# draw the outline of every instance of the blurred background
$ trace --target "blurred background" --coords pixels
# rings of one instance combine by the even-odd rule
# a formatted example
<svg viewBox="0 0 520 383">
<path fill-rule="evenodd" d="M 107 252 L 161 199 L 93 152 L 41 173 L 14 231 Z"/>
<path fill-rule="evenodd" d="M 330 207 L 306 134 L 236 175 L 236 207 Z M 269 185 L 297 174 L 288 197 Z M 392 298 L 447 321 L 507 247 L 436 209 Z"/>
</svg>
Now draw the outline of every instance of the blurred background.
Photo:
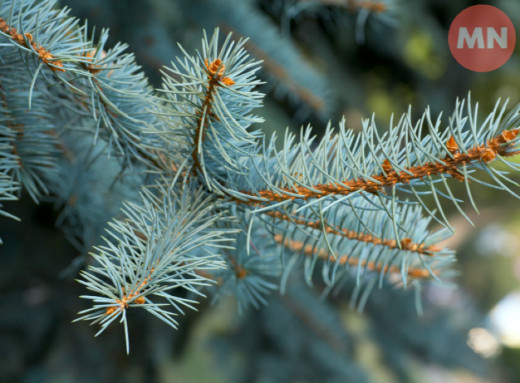
<svg viewBox="0 0 520 383">
<path fill-rule="evenodd" d="M 233 299 L 213 306 L 210 299 L 202 302 L 199 310 L 181 318 L 178 332 L 137 310 L 130 315 L 131 355 L 126 356 L 122 328 L 113 325 L 98 339 L 92 338 L 96 330 L 83 323 L 70 323 L 86 305 L 77 298 L 85 291 L 65 272 L 78 254 L 54 225 L 58 213 L 48 203 L 37 206 L 25 195 L 19 202 L 6 204 L 8 211 L 22 218 L 22 224 L 0 217 L 0 235 L 5 241 L 0 250 L 0 382 L 242 382 L 462 382 L 520 382 L 520 204 L 513 196 L 474 185 L 473 192 L 480 214 L 466 208 L 474 227 L 456 213 L 450 220 L 458 232 L 447 244 L 458 251 L 458 276 L 454 279 L 455 287 L 432 285 L 423 290 L 424 315 L 416 314 L 413 293 L 385 289 L 373 292 L 362 314 L 349 307 L 351 285 L 337 295 L 320 300 L 321 286 L 309 287 L 295 279 L 284 296 L 273 295 L 268 306 L 238 315 Z M 263 61 L 260 77 L 266 82 L 260 90 L 266 94 L 263 109 L 256 111 L 267 121 L 257 128 L 282 136 L 286 128 L 295 131 L 310 123 L 319 136 L 329 121 L 334 125 L 344 116 L 350 129 L 360 130 L 361 120 L 373 114 L 382 130 L 410 108 L 417 118 L 428 104 L 434 116 L 443 111 L 447 121 L 457 99 L 471 94 L 483 116 L 491 111 L 498 98 L 509 98 L 510 107 L 520 102 L 520 57 L 518 47 L 504 67 L 489 73 L 474 73 L 460 66 L 450 54 L 447 39 L 450 23 L 459 12 L 477 2 L 445 0 L 236 0 L 89 0 L 61 0 L 60 5 L 71 7 L 71 14 L 85 20 L 96 36 L 104 28 L 110 28 L 111 44 L 126 42 L 155 88 L 161 86 L 160 68 L 181 55 L 177 41 L 190 53 L 199 48 L 203 29 L 211 33 L 215 27 L 250 39 L 246 46 L 252 55 Z M 485 2 L 504 10 L 518 30 L 520 26 L 520 2 L 514 0 Z"/>
</svg>

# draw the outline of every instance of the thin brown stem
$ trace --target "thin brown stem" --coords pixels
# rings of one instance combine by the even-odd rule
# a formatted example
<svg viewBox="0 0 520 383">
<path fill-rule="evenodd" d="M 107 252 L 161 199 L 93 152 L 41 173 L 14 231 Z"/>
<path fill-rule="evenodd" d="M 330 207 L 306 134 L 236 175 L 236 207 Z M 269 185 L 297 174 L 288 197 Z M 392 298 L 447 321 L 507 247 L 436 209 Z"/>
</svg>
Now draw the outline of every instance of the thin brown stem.
<svg viewBox="0 0 520 383">
<path fill-rule="evenodd" d="M 313 221 L 303 218 L 305 217 L 294 216 L 275 211 L 268 211 L 263 213 L 277 219 L 284 220 L 299 225 L 333 234 L 339 235 L 349 239 L 386 247 L 392 249 L 399 249 L 406 250 L 430 256 L 434 255 L 442 249 L 435 245 L 426 246 L 420 243 L 415 243 L 409 238 L 402 238 L 399 243 L 395 240 L 382 238 L 369 234 L 352 230 L 344 229 L 334 226 L 325 221 L 319 220 Z"/>
<path fill-rule="evenodd" d="M 226 67 L 219 58 L 210 63 L 206 58 L 205 63 L 208 75 L 208 82 L 207 87 L 200 111 L 200 115 L 195 132 L 194 141 L 194 147 L 191 154 L 193 165 L 193 174 L 196 175 L 201 166 L 199 158 L 199 143 L 203 142 L 205 138 L 205 130 L 208 124 L 210 118 L 217 118 L 214 114 L 212 109 L 213 102 L 213 98 L 217 88 L 222 85 L 229 86 L 233 85 L 235 83 L 231 78 L 223 76 Z"/>
<path fill-rule="evenodd" d="M 340 255 L 335 257 L 326 250 L 324 249 L 319 249 L 309 244 L 307 245 L 300 241 L 292 240 L 287 238 L 284 240 L 281 234 L 274 235 L 274 240 L 278 243 L 293 251 L 301 252 L 306 256 L 315 256 L 322 260 L 341 265 L 356 266 L 363 267 L 368 270 L 387 273 L 397 274 L 401 273 L 401 269 L 396 266 L 384 266 L 373 261 L 361 260 L 358 258 L 351 257 L 348 255 Z M 421 278 L 423 279 L 431 277 L 431 273 L 427 269 L 417 268 L 408 268 L 407 275 L 412 278 Z"/>
<path fill-rule="evenodd" d="M 0 18 L 0 31 L 6 34 L 16 43 L 21 46 L 28 48 L 32 48 L 38 55 L 41 60 L 50 67 L 51 70 L 65 72 L 65 69 L 63 69 L 63 63 L 60 59 L 55 59 L 54 57 L 48 50 L 41 46 L 38 46 L 34 40 L 32 34 L 26 33 L 23 35 L 17 31 L 17 29 L 9 25 L 4 19 Z"/>
</svg>

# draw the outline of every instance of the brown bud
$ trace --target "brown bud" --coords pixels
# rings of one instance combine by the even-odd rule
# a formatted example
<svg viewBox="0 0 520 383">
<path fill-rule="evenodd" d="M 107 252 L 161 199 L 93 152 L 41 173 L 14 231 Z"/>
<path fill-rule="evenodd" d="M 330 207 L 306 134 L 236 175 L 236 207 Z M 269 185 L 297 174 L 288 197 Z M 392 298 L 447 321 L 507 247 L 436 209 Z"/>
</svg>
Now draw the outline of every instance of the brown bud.
<svg viewBox="0 0 520 383">
<path fill-rule="evenodd" d="M 458 145 L 453 136 L 450 136 L 450 137 L 447 142 L 446 145 L 447 148 L 450 153 L 454 153 L 458 151 L 459 148 Z"/>
<path fill-rule="evenodd" d="M 387 159 L 385 159 L 382 165 L 383 170 L 387 173 L 390 173 L 393 169 L 392 165 L 391 165 L 389 160 Z"/>
<path fill-rule="evenodd" d="M 410 250 L 410 246 L 412 245 L 412 240 L 409 238 L 403 238 L 401 241 L 401 246 L 403 249 Z"/>
<path fill-rule="evenodd" d="M 141 296 L 141 297 L 136 298 L 134 301 L 135 304 L 144 304 L 145 302 L 145 298 Z"/>
<path fill-rule="evenodd" d="M 221 80 L 222 83 L 227 86 L 231 86 L 231 85 L 235 84 L 235 81 L 228 77 L 223 77 Z"/>
<path fill-rule="evenodd" d="M 515 139 L 518 134 L 518 130 L 516 129 L 514 130 L 507 130 L 502 132 L 501 136 L 504 141 L 504 142 L 508 142 L 514 139 Z"/>
<path fill-rule="evenodd" d="M 485 163 L 489 163 L 496 159 L 496 153 L 493 149 L 489 148 L 484 148 L 482 153 L 481 154 L 481 158 Z"/>
<path fill-rule="evenodd" d="M 105 315 L 112 315 L 117 309 L 117 307 L 113 306 L 109 307 L 108 307 L 105 312 Z"/>
</svg>

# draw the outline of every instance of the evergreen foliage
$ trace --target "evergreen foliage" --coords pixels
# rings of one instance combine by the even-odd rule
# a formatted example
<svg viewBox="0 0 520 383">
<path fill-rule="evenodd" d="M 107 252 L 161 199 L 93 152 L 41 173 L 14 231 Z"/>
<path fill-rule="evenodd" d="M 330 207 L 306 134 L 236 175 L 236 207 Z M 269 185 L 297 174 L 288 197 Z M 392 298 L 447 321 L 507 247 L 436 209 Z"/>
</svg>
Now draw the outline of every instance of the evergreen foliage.
<svg viewBox="0 0 520 383">
<path fill-rule="evenodd" d="M 373 118 L 364 121 L 362 132 L 355 133 L 341 120 L 336 129 L 330 125 L 321 139 L 314 137 L 310 126 L 297 137 L 287 131 L 280 150 L 275 136 L 267 137 L 251 126 L 263 122 L 254 112 L 262 106 L 261 82 L 255 75 L 263 64 L 250 56 L 248 50 L 263 50 L 262 42 L 235 39 L 234 34 L 203 34 L 201 49 L 195 53 L 179 48 L 181 56 L 162 71 L 162 88 L 154 90 L 123 43 L 107 48 L 108 33 L 104 30 L 97 41 L 87 34 L 87 28 L 50 0 L 36 1 L 5 0 L 0 5 L 0 201 L 16 199 L 24 189 L 36 202 L 50 198 L 60 210 L 59 223 L 83 254 L 91 253 L 79 280 L 86 288 L 93 306 L 81 312 L 80 318 L 101 326 L 98 335 L 116 320 L 123 323 L 129 352 L 128 308 L 141 308 L 174 327 L 186 308 L 193 309 L 204 294 L 236 296 L 240 310 L 267 303 L 272 290 L 285 291 L 294 274 L 300 274 L 307 283 L 323 285 L 324 292 L 352 290 L 351 302 L 364 308 L 372 288 L 391 289 L 390 285 L 418 289 L 434 280 L 448 282 L 455 259 L 452 251 L 438 245 L 452 232 L 445 210 L 452 204 L 465 217 L 460 198 L 452 189 L 453 183 L 464 183 L 468 200 L 478 209 L 470 189 L 476 182 L 514 194 L 507 173 L 493 166 L 502 161 L 514 171 L 519 167 L 507 159 L 519 151 L 520 105 L 507 112 L 507 103 L 497 102 L 495 109 L 481 122 L 478 117 L 478 106 L 468 98 L 458 102 L 447 121 L 426 111 L 415 121 L 410 111 L 392 122 L 383 134 Z M 297 53 L 269 44 L 268 55 L 297 68 L 278 82 L 277 87 L 317 109 L 326 110 L 326 93 L 298 62 Z M 249 6 L 246 2 L 225 15 L 231 19 L 241 12 Z M 338 375 L 347 378 L 364 374 L 346 369 Z M 287 297 L 303 295 L 291 285 Z M 249 28 L 257 28 L 264 20 L 254 18 Z M 330 308 L 316 304 L 331 319 Z M 443 227 L 433 231 L 431 220 Z M 265 60 L 266 68 L 277 65 Z"/>
</svg>

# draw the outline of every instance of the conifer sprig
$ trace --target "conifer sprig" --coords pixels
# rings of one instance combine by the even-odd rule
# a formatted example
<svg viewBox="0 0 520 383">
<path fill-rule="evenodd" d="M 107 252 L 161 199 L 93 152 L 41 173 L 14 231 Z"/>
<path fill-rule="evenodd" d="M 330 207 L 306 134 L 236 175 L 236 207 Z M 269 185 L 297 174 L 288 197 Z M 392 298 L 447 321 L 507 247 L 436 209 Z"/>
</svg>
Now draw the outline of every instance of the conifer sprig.
<svg viewBox="0 0 520 383">
<path fill-rule="evenodd" d="M 387 211 L 374 208 L 372 201 L 376 200 L 372 195 L 368 200 L 359 198 L 350 206 L 320 201 L 312 207 L 298 210 L 298 215 L 273 213 L 259 214 L 258 219 L 268 228 L 276 242 L 284 246 L 282 252 L 285 265 L 296 265 L 302 262 L 307 282 L 311 284 L 317 267 L 321 268 L 321 275 L 327 285 L 332 286 L 337 283 L 337 275 L 342 269 L 360 278 L 367 274 L 375 272 L 379 277 L 381 287 L 384 279 L 392 274 L 397 275 L 405 287 L 411 279 L 443 278 L 442 274 L 455 260 L 453 251 L 440 246 L 438 243 L 450 236 L 450 231 L 445 228 L 435 232 L 429 231 L 430 217 L 423 217 L 420 206 L 408 205 L 395 205 L 396 226 L 388 217 Z M 284 267 L 285 276 L 290 272 L 291 267 Z M 391 201 L 386 201 L 387 209 L 392 209 Z M 315 216 L 321 219 L 316 221 Z"/>
<path fill-rule="evenodd" d="M 124 210 L 125 218 L 113 221 L 105 245 L 97 247 L 92 255 L 95 263 L 82 273 L 79 281 L 95 294 L 81 297 L 94 301 L 93 307 L 81 312 L 82 316 L 76 320 L 86 320 L 101 324 L 100 334 L 117 318 L 124 324 L 127 348 L 129 351 L 129 336 L 127 326 L 127 309 L 131 307 L 141 307 L 173 327 L 178 326 L 175 316 L 183 313 L 183 307 L 195 309 L 196 300 L 182 297 L 172 290 L 180 288 L 195 295 L 202 295 L 201 288 L 214 282 L 204 274 L 196 271 L 216 270 L 225 267 L 218 253 L 230 246 L 232 230 L 217 228 L 215 224 L 221 217 L 200 190 L 178 185 L 175 179 L 173 183 L 163 181 L 153 188 L 147 188 L 143 190 L 140 203 L 126 203 Z"/>
<path fill-rule="evenodd" d="M 273 142 L 264 146 L 262 159 L 252 158 L 245 167 L 250 169 L 248 176 L 231 180 L 228 190 L 237 202 L 253 205 L 260 211 L 275 209 L 297 202 L 298 207 L 315 204 L 317 200 L 327 199 L 342 204 L 348 204 L 350 200 L 370 194 L 378 196 L 379 202 L 372 200 L 373 205 L 385 210 L 383 200 L 390 200 L 396 203 L 406 203 L 396 192 L 408 193 L 429 215 L 449 226 L 444 211 L 445 199 L 452 202 L 461 212 L 460 201 L 451 190 L 448 179 L 454 178 L 465 183 L 468 195 L 473 204 L 469 182 L 485 183 L 473 171 L 477 169 L 484 170 L 500 188 L 515 194 L 506 184 L 510 182 L 505 173 L 488 165 L 495 160 L 503 161 L 512 168 L 517 167 L 506 159 L 519 152 L 517 137 L 520 120 L 520 108 L 516 107 L 505 117 L 506 103 L 497 102 L 494 110 L 482 123 L 478 123 L 478 104 L 473 107 L 469 99 L 458 102 L 447 129 L 441 130 L 442 121 L 440 117 L 433 121 L 428 109 L 416 123 L 411 122 L 411 111 L 401 117 L 395 127 L 392 122 L 385 134 L 380 134 L 373 119 L 365 121 L 363 131 L 357 134 L 347 129 L 343 120 L 337 132 L 329 128 L 321 142 L 312 150 L 315 141 L 309 128 L 303 133 L 299 144 L 295 144 L 295 137 L 288 134 L 285 139 L 283 150 L 277 151 Z M 433 195 L 440 216 L 436 216 L 423 200 L 425 194 Z"/>
<path fill-rule="evenodd" d="M 76 121 L 76 129 L 87 127 L 97 137 L 101 137 L 111 145 L 109 151 L 129 163 L 136 159 L 143 160 L 149 165 L 157 167 L 159 163 L 155 158 L 162 148 L 151 131 L 160 125 L 155 114 L 150 112 L 155 109 L 152 90 L 132 55 L 125 52 L 127 45 L 119 44 L 111 48 L 106 48 L 108 31 L 102 31 L 98 41 L 94 41 L 88 34 L 86 25 L 81 25 L 77 19 L 69 16 L 67 8 L 57 9 L 55 0 L 34 2 L 22 1 L 4 1 L 1 6 L 0 35 L 4 36 L 7 42 L 1 45 L 2 57 L 6 62 L 18 68 L 22 65 L 28 68 L 29 89 L 28 106 L 39 96 L 34 94 L 34 90 L 47 88 L 44 97 L 49 109 L 56 108 L 56 113 L 66 120 Z"/>
<path fill-rule="evenodd" d="M 252 60 L 244 49 L 245 40 L 234 42 L 229 34 L 220 47 L 218 29 L 210 39 L 204 36 L 202 50 L 194 57 L 183 51 L 185 55 L 184 59 L 177 58 L 178 63 L 171 63 L 171 67 L 165 69 L 163 86 L 164 102 L 163 114 L 170 117 L 167 121 L 167 128 L 160 134 L 169 145 L 176 145 L 166 154 L 176 163 L 187 157 L 192 159 L 192 171 L 196 176 L 200 176 L 211 191 L 218 192 L 228 174 L 241 172 L 240 165 L 241 159 L 249 156 L 256 152 L 259 133 L 248 130 L 251 124 L 264 121 L 260 118 L 251 114 L 252 110 L 261 106 L 262 94 L 252 89 L 261 82 L 253 76 L 259 67 L 259 62 Z"/>
<path fill-rule="evenodd" d="M 519 152 L 520 105 L 505 116 L 506 104 L 500 104 L 480 123 L 477 106 L 468 100 L 458 102 L 447 125 L 427 111 L 413 123 L 410 110 L 382 134 L 373 118 L 364 121 L 361 133 L 354 133 L 341 121 L 337 130 L 329 126 L 319 143 L 309 127 L 303 130 L 298 143 L 291 133 L 285 136 L 282 150 L 276 149 L 275 138 L 267 139 L 251 126 L 262 121 L 252 110 L 261 107 L 263 95 L 255 89 L 261 82 L 254 75 L 261 65 L 247 54 L 245 39 L 234 41 L 230 34 L 221 43 L 218 30 L 202 39 L 202 49 L 193 56 L 187 53 L 165 70 L 162 90 L 153 91 L 124 44 L 106 48 L 107 31 L 95 43 L 87 34 L 87 30 L 63 10 L 56 10 L 54 0 L 40 1 L 2 1 L 0 9 L 0 201 L 11 199 L 24 188 L 37 201 L 50 190 L 62 209 L 59 220 L 77 228 L 72 235 L 91 245 L 91 238 L 112 215 L 108 238 L 92 252 L 93 263 L 81 275 L 80 281 L 89 291 L 93 306 L 81 312 L 81 318 L 101 325 L 100 334 L 116 319 L 124 324 L 128 351 L 127 315 L 130 308 L 143 308 L 175 328 L 184 308 L 193 308 L 204 287 L 215 285 L 217 295 L 235 295 L 240 309 L 266 303 L 266 295 L 277 288 L 283 291 L 292 270 L 299 269 L 311 285 L 318 269 L 328 290 L 338 286 L 346 275 L 354 278 L 364 300 L 374 286 L 385 287 L 384 281 L 397 279 L 404 288 L 432 278 L 442 280 L 455 259 L 453 252 L 438 244 L 451 233 L 446 227 L 434 232 L 429 229 L 432 218 L 450 228 L 444 208 L 450 202 L 465 216 L 461 202 L 450 186 L 452 181 L 463 183 L 474 208 L 470 184 L 487 182 L 479 175 L 484 172 L 494 181 L 494 188 L 516 194 L 506 173 L 490 165 L 500 160 L 516 171 L 518 167 L 507 158 Z M 128 199 L 121 214 L 116 208 L 122 199 Z M 136 185 L 144 185 L 139 198 L 135 198 Z M 430 195 L 438 212 L 424 198 Z"/>
</svg>

